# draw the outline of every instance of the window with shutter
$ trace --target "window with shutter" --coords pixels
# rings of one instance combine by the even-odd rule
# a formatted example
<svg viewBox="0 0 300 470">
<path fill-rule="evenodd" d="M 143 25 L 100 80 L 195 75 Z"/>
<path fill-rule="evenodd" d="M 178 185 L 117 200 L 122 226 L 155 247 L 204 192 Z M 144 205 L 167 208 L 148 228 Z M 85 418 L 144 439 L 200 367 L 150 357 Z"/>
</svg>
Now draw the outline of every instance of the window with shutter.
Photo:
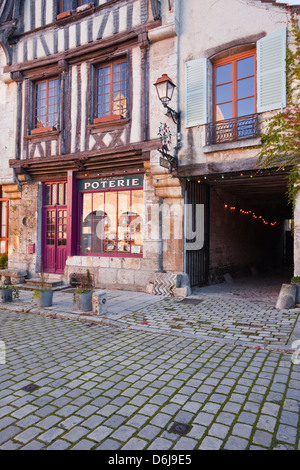
<svg viewBox="0 0 300 470">
<path fill-rule="evenodd" d="M 285 70 L 286 48 L 286 29 L 283 29 L 266 36 L 257 42 L 257 112 L 263 112 L 283 108 L 286 106 L 286 74 Z"/>
<path fill-rule="evenodd" d="M 186 63 L 186 127 L 191 127 L 206 124 L 207 122 L 207 70 L 208 60 L 203 58 L 203 59 L 192 60 Z"/>
</svg>

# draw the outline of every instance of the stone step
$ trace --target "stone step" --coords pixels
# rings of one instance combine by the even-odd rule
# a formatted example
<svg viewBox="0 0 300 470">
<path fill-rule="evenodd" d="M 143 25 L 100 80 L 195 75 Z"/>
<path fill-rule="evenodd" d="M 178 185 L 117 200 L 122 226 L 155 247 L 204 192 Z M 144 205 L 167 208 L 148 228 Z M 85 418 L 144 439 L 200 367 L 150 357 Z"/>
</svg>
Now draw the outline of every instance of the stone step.
<svg viewBox="0 0 300 470">
<path fill-rule="evenodd" d="M 45 279 L 43 283 L 45 286 L 46 287 L 50 289 L 53 289 L 64 286 L 63 285 L 63 281 L 56 279 Z M 42 284 L 41 279 L 37 278 L 30 278 L 32 279 L 27 279 L 25 280 L 26 286 L 37 288 L 42 287 Z"/>
</svg>

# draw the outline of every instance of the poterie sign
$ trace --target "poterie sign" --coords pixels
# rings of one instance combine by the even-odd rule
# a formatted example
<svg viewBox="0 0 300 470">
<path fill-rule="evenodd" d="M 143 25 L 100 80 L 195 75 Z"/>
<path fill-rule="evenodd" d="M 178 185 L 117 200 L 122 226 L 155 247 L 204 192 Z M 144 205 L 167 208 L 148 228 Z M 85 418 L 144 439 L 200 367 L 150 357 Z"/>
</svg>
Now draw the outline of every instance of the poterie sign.
<svg viewBox="0 0 300 470">
<path fill-rule="evenodd" d="M 128 189 L 137 188 L 143 186 L 143 175 L 125 175 L 127 176 L 122 176 L 107 178 L 90 179 L 82 180 L 78 180 L 78 187 L 79 191 L 96 191 L 107 190 Z"/>
</svg>

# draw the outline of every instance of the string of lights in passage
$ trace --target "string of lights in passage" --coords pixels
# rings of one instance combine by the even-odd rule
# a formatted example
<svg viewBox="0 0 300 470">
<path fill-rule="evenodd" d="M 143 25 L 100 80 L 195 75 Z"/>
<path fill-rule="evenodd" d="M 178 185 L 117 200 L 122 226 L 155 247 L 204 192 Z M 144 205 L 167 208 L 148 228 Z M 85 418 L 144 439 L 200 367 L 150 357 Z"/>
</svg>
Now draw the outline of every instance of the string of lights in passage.
<svg viewBox="0 0 300 470">
<path fill-rule="evenodd" d="M 260 215 L 256 215 L 255 211 L 241 209 L 234 206 L 228 204 L 223 201 L 222 201 L 224 205 L 225 210 L 229 209 L 230 212 L 238 212 L 243 215 L 249 215 L 253 217 L 253 219 L 260 221 L 267 226 L 274 227 L 279 224 L 278 223 L 277 221 L 272 222 L 268 222 Z M 188 182 L 191 181 L 192 177 L 177 175 L 168 175 L 168 176 L 161 178 L 154 178 L 157 182 L 168 179 L 169 177 L 174 178 L 173 177 L 186 179 Z M 206 175 L 203 178 L 207 183 L 209 180 Z M 221 175 L 221 179 L 225 179 L 225 175 Z M 211 178 L 215 183 L 217 180 L 216 178 Z M 152 176 L 146 173 L 145 173 L 145 177 Z M 196 180 L 199 184 L 201 183 L 201 179 Z M 243 173 L 239 173 L 239 174 L 242 178 L 244 175 Z M 254 178 L 254 177 L 251 173 L 250 178 Z M 261 174 L 264 171 L 260 171 Z M 270 174 L 270 172 L 267 173 Z"/>
</svg>

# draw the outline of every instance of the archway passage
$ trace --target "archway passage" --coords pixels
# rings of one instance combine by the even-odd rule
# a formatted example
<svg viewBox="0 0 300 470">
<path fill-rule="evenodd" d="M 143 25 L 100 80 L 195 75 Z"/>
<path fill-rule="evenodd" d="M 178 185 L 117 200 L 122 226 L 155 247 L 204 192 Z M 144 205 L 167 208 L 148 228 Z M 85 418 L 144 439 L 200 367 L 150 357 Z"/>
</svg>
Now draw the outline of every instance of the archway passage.
<svg viewBox="0 0 300 470">
<path fill-rule="evenodd" d="M 288 182 L 286 172 L 262 171 L 263 172 L 241 173 L 233 175 L 228 174 L 218 175 L 215 179 L 211 178 L 209 182 L 210 188 L 210 202 L 209 275 L 210 283 L 216 283 L 224 280 L 224 274 L 229 274 L 233 277 L 239 277 L 256 272 L 261 273 L 281 270 L 292 274 L 293 263 L 292 206 L 288 204 L 287 190 Z"/>
</svg>

